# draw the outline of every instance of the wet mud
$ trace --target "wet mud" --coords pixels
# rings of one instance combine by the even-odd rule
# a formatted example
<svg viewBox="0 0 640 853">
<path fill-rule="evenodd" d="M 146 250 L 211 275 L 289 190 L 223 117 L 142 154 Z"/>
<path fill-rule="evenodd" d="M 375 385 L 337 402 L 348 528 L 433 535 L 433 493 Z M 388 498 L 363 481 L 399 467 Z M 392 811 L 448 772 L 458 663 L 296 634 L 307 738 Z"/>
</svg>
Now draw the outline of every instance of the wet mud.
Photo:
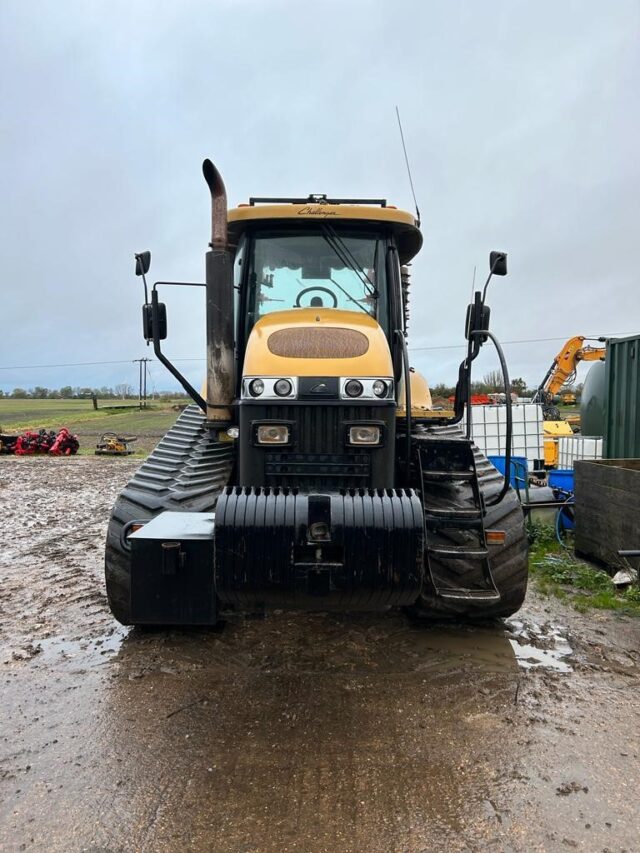
<svg viewBox="0 0 640 853">
<path fill-rule="evenodd" d="M 126 459 L 39 459 L 0 461 L 0 502 L 3 516 L 0 573 L 0 850 L 86 851 L 372 851 L 638 851 L 638 789 L 640 782 L 639 622 L 606 613 L 581 615 L 559 602 L 530 595 L 522 611 L 507 622 L 478 627 L 416 623 L 400 612 L 376 614 L 308 614 L 276 612 L 264 618 L 235 616 L 214 630 L 141 631 L 119 627 L 108 612 L 102 577 L 103 543 L 111 504 L 137 464 Z"/>
</svg>

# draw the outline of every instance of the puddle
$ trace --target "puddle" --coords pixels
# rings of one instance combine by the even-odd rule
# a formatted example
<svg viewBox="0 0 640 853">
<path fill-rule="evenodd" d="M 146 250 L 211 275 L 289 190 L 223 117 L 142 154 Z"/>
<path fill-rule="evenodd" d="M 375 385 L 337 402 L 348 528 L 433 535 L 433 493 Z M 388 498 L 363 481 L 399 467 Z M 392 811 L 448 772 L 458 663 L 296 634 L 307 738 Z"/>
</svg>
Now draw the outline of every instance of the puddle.
<svg viewBox="0 0 640 853">
<path fill-rule="evenodd" d="M 543 650 L 531 645 L 522 645 L 516 640 L 510 640 L 514 652 L 519 665 L 524 669 L 539 668 L 553 669 L 560 672 L 572 672 L 572 667 L 561 658 L 572 653 L 570 648 L 568 651 L 548 650 Z"/>
<path fill-rule="evenodd" d="M 124 626 L 119 626 L 108 633 L 89 640 L 85 639 L 68 639 L 64 637 L 55 636 L 40 640 L 36 644 L 41 660 L 46 661 L 58 660 L 91 659 L 99 659 L 117 654 L 120 650 L 123 642 L 131 629 Z"/>
<path fill-rule="evenodd" d="M 572 672 L 573 668 L 567 659 L 574 653 L 565 635 L 566 631 L 564 627 L 545 624 L 541 626 L 534 623 L 525 623 L 518 620 L 512 620 L 506 623 L 507 635 L 519 666 L 524 669 L 543 668 L 565 673 Z"/>
<path fill-rule="evenodd" d="M 211 673 L 224 672 L 238 675 L 263 673 L 275 677 L 290 675 L 297 677 L 312 675 L 360 676 L 381 675 L 410 677 L 418 674 L 428 681 L 432 676 L 466 672 L 509 674 L 517 669 L 514 653 L 501 629 L 478 629 L 458 625 L 436 626 L 414 623 L 399 613 L 377 614 L 343 614 L 327 613 L 305 614 L 293 611 L 276 611 L 257 621 L 241 618 L 229 618 L 220 630 L 171 630 L 154 632 L 131 630 L 122 642 L 116 660 L 127 667 L 134 667 L 153 658 L 155 668 L 166 662 L 184 671 L 206 669 Z"/>
</svg>

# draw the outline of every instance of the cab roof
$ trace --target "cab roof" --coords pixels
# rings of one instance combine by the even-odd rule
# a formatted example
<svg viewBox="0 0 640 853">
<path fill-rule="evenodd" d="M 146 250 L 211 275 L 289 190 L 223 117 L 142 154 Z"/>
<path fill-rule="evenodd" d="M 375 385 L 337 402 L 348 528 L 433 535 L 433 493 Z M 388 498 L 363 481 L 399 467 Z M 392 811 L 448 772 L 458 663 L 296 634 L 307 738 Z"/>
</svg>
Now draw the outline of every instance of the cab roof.
<svg viewBox="0 0 640 853">
<path fill-rule="evenodd" d="M 267 224 L 271 221 L 274 225 L 318 221 L 334 225 L 345 223 L 360 224 L 370 223 L 373 228 L 389 229 L 396 238 L 401 263 L 408 263 L 420 250 L 423 240 L 417 221 L 412 214 L 388 205 L 385 199 L 330 199 L 323 195 L 312 195 L 307 198 L 250 198 L 249 203 L 228 210 L 228 222 L 231 241 L 235 243 L 246 228 L 253 223 Z"/>
</svg>

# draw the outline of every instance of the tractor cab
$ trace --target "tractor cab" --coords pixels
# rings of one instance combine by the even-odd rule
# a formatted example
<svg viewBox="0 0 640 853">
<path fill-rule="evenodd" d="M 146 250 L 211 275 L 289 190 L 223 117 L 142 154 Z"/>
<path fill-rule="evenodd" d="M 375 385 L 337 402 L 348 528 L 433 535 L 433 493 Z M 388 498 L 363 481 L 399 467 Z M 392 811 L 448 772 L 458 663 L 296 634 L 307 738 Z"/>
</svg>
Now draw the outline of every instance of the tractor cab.
<svg viewBox="0 0 640 853">
<path fill-rule="evenodd" d="M 388 207 L 385 200 L 330 200 L 321 195 L 302 199 L 252 199 L 249 204 L 228 212 L 230 243 L 235 246 L 234 262 L 236 386 L 240 448 L 240 482 L 246 484 L 283 485 L 312 489 L 340 486 L 390 488 L 395 485 L 395 424 L 402 367 L 406 291 L 402 288 L 401 264 L 407 263 L 420 248 L 422 238 L 413 215 Z"/>
<path fill-rule="evenodd" d="M 298 311 L 303 308 L 337 310 L 373 318 L 385 334 L 390 349 L 394 349 L 394 331 L 404 328 L 403 298 L 400 265 L 408 263 L 421 247 L 422 236 L 412 215 L 388 206 L 385 200 L 338 200 L 315 195 L 303 199 L 251 199 L 249 204 L 230 210 L 228 216 L 230 242 L 235 246 L 234 281 L 236 296 L 236 349 L 241 359 L 254 326 L 264 317 L 275 312 Z M 291 322 L 299 323 L 292 314 Z"/>
</svg>

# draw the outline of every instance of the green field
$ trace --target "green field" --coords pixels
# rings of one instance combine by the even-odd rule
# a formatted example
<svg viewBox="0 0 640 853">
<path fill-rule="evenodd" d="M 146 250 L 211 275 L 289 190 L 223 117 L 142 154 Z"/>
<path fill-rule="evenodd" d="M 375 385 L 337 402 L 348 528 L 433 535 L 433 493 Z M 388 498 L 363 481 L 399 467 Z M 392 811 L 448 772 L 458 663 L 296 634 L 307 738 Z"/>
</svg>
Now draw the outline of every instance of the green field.
<svg viewBox="0 0 640 853">
<path fill-rule="evenodd" d="M 138 440 L 131 445 L 138 455 L 146 455 L 178 417 L 179 413 L 172 408 L 174 401 L 148 403 L 147 408 L 139 411 L 134 401 L 99 400 L 96 412 L 90 399 L 49 400 L 17 399 L 0 398 L 0 431 L 11 434 L 19 433 L 28 430 L 51 429 L 55 430 L 66 427 L 80 439 L 80 454 L 92 454 L 100 434 L 108 431 L 126 435 L 137 436 Z M 135 407 L 122 409 L 122 405 L 131 405 Z M 180 399 L 179 404 L 184 405 L 186 401 Z"/>
</svg>

